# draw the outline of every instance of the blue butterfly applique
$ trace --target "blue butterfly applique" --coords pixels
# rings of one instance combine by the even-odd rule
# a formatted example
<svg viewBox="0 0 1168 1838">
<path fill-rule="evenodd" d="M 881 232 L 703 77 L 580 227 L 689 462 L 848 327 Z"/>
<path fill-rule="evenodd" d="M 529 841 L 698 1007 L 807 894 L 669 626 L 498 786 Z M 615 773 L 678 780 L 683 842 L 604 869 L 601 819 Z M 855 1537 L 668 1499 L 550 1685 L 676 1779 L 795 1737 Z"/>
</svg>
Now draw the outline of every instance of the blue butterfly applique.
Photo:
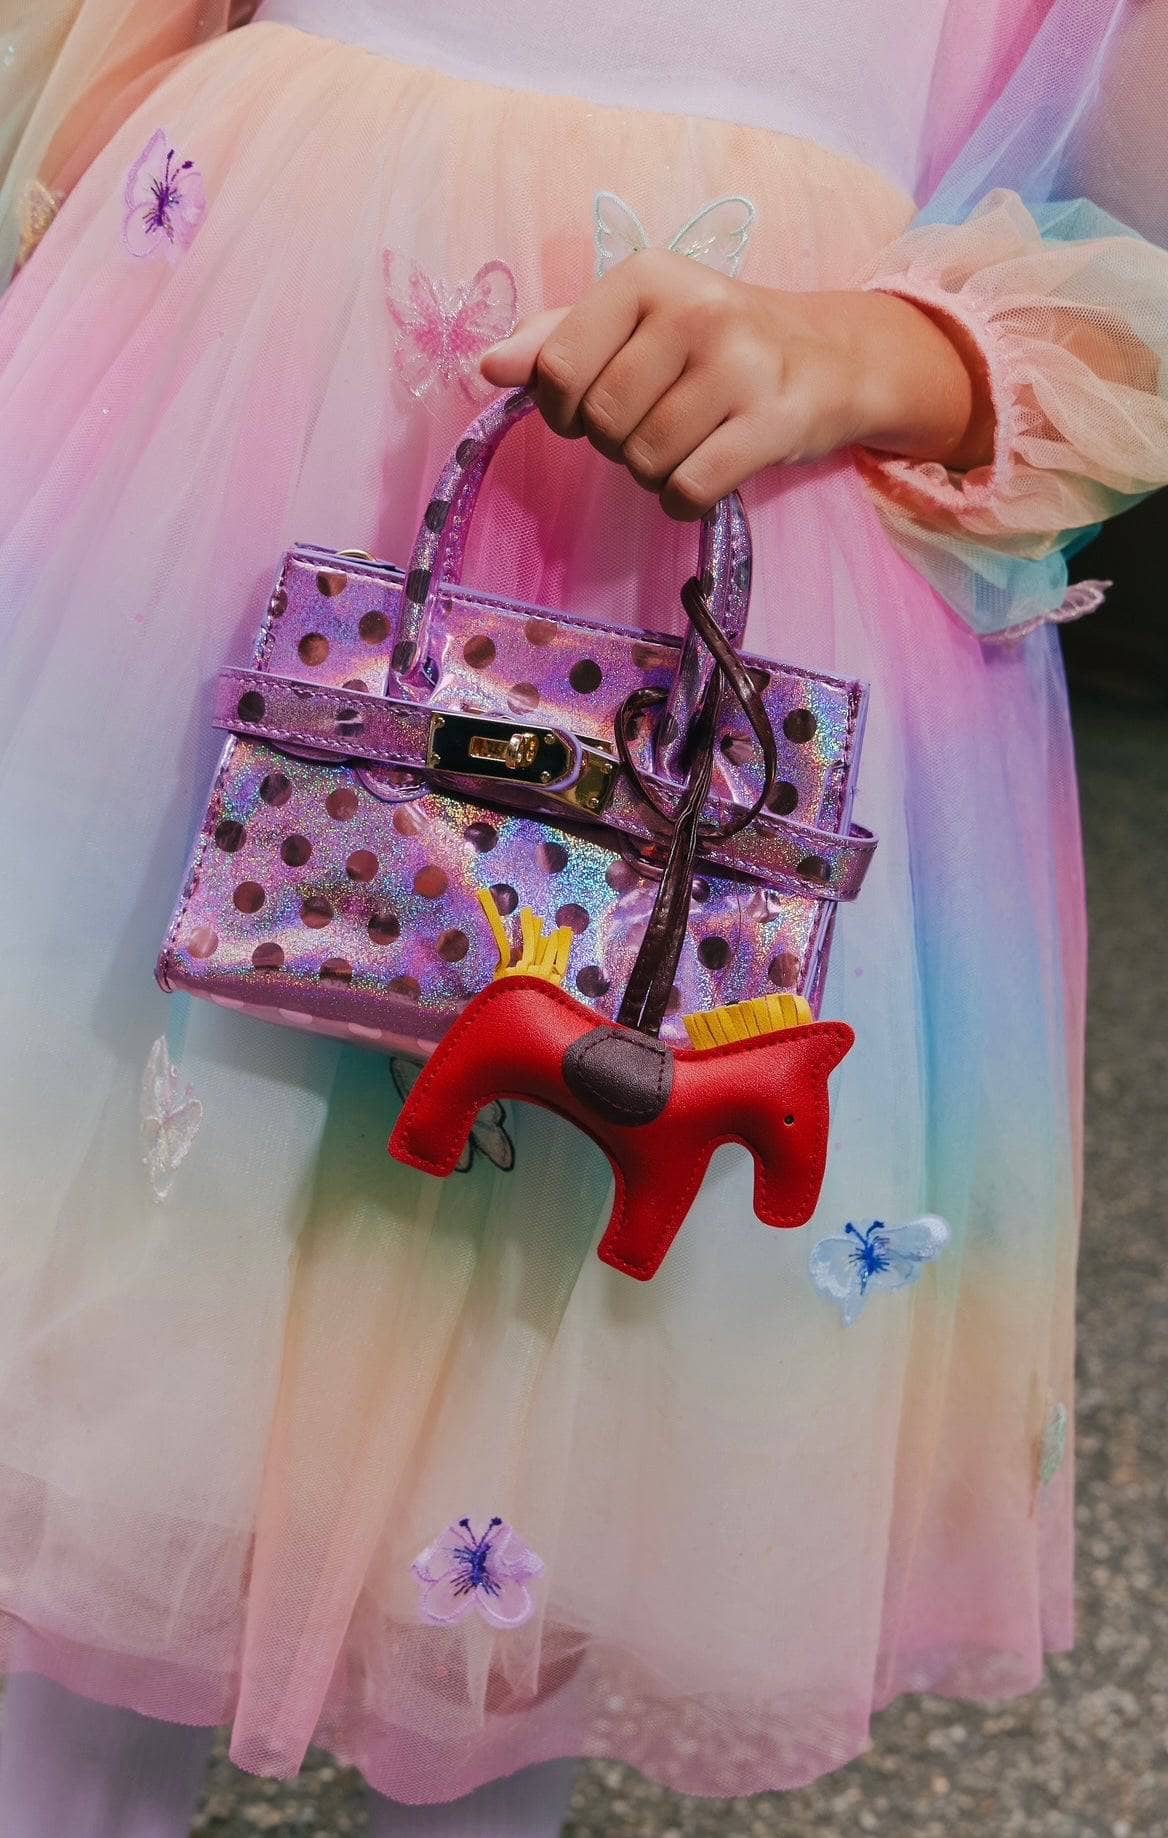
<svg viewBox="0 0 1168 1838">
<path fill-rule="evenodd" d="M 919 1280 L 923 1264 L 937 1257 L 951 1239 L 950 1226 L 940 1217 L 928 1215 L 897 1226 L 874 1220 L 862 1228 L 848 1222 L 844 1234 L 821 1239 L 812 1249 L 809 1262 L 810 1277 L 819 1291 L 838 1303 L 845 1327 L 853 1324 L 861 1314 L 870 1292 L 897 1290 Z"/>
</svg>

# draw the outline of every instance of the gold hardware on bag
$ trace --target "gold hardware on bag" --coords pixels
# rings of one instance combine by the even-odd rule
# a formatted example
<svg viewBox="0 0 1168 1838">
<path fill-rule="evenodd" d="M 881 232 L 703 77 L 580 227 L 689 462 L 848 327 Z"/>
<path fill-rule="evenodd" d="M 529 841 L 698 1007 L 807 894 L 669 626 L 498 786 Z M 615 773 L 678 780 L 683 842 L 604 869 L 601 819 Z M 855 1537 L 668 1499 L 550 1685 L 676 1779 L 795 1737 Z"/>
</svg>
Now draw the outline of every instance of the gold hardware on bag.
<svg viewBox="0 0 1168 1838">
<path fill-rule="evenodd" d="M 552 787 L 545 795 L 594 815 L 604 810 L 618 769 L 617 761 L 581 742 L 580 769 L 575 783 L 565 786 L 560 783 L 571 770 L 576 751 L 569 736 L 550 730 L 535 730 L 485 715 L 462 715 L 443 712 L 431 715 L 427 748 L 427 766 L 452 773 L 511 779 L 538 787 Z"/>
<path fill-rule="evenodd" d="M 607 803 L 617 769 L 617 762 L 584 746 L 580 774 L 575 784 L 558 795 L 567 803 L 593 814 L 601 813 Z"/>
<path fill-rule="evenodd" d="M 536 763 L 539 752 L 539 741 L 534 733 L 527 731 L 512 734 L 508 739 L 485 734 L 476 734 L 471 737 L 468 748 L 468 754 L 471 759 L 498 761 L 514 772 L 525 770 Z"/>
<path fill-rule="evenodd" d="M 551 731 L 539 732 L 487 715 L 464 716 L 449 713 L 433 714 L 429 725 L 427 764 L 454 773 L 513 777 L 525 783 L 548 784 L 565 777 L 573 765 L 574 751 L 568 738 Z"/>
</svg>

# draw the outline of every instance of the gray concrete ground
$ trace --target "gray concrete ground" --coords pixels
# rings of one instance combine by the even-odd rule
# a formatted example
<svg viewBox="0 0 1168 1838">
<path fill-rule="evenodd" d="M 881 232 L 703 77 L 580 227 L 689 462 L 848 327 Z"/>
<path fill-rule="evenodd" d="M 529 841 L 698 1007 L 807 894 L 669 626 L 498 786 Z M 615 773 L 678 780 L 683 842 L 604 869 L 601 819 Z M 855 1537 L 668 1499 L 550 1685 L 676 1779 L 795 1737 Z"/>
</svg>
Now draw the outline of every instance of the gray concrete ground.
<svg viewBox="0 0 1168 1838">
<path fill-rule="evenodd" d="M 1168 894 L 1168 722 L 1160 716 L 1087 702 L 1077 714 L 1093 925 L 1087 1195 L 1081 1274 L 1078 1499 L 1080 1632 L 1076 1653 L 1052 1663 L 1047 1685 L 1026 1700 L 997 1706 L 962 1705 L 931 1698 L 904 1699 L 877 1719 L 868 1755 L 798 1794 L 729 1802 L 686 1801 L 615 1765 L 593 1764 L 582 1773 L 565 1838 L 850 1838 L 863 1833 L 909 1838 L 1168 1838 L 1168 1568 L 1165 1451 L 1168 1447 L 1168 964 L 1164 948 L 1164 912 Z M 219 1838 L 266 1832 L 278 1838 L 336 1838 L 365 1831 L 360 1782 L 316 1754 L 295 1784 L 256 1781 L 216 1758 L 195 1830 Z"/>
</svg>

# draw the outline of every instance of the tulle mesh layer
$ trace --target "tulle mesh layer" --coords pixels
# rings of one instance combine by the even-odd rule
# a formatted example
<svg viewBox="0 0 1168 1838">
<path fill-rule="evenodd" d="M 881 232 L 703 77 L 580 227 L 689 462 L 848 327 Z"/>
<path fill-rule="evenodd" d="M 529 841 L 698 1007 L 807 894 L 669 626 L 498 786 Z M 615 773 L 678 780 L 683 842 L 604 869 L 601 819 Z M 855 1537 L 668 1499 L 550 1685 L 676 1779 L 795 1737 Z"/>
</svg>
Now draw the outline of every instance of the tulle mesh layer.
<svg viewBox="0 0 1168 1838">
<path fill-rule="evenodd" d="M 857 163 L 778 135 L 460 83 L 267 25 L 204 48 L 174 72 L 89 170 L 0 311 L 0 603 L 8 609 L 0 693 L 0 837 L 9 893 L 1 905 L 0 1091 L 5 1122 L 0 1285 L 0 1631 L 5 1662 L 177 1721 L 229 1721 L 241 1765 L 284 1774 L 323 1739 L 397 1798 L 439 1801 L 525 1762 L 561 1753 L 621 1755 L 683 1790 L 729 1794 L 799 1784 L 857 1752 L 873 1708 L 905 1688 L 996 1695 L 1026 1689 L 1072 1634 L 1070 1465 L 1042 1484 L 1039 1454 L 1051 1398 L 1070 1402 L 1083 935 L 1071 754 L 1057 650 L 1049 633 L 987 651 L 890 542 L 849 457 L 754 479 L 746 493 L 757 545 L 751 648 L 873 683 L 858 816 L 882 836 L 861 904 L 839 925 L 826 1004 L 859 1038 L 836 1083 L 831 1159 L 820 1212 L 804 1233 L 770 1233 L 752 1218 L 746 1155 L 724 1150 L 660 1277 L 642 1289 L 594 1259 L 609 1183 L 598 1156 L 556 1120 L 519 1110 L 513 1175 L 482 1166 L 441 1186 L 386 1161 L 395 1098 L 378 1057 L 159 994 L 149 974 L 215 757 L 206 683 L 223 662 L 246 656 L 278 554 L 298 538 L 404 557 L 466 406 L 449 397 L 425 409 L 395 383 L 380 254 L 389 245 L 457 284 L 494 256 L 511 263 L 524 310 L 579 294 L 592 274 L 591 194 L 607 185 L 661 219 L 734 189 L 761 201 L 750 277 L 776 286 L 837 287 L 901 236 L 911 201 Z M 467 578 L 596 618 L 676 628 L 694 540 L 594 454 L 525 424 L 497 462 Z M 517 1631 L 425 1625 L 410 1562 L 453 1519 L 501 1513 L 543 1559 L 535 1618 Z M 808 1282 L 809 1246 L 853 1218 L 907 1219 L 927 1210 L 949 1219 L 953 1244 L 913 1290 L 876 1298 L 850 1330 Z M 180 265 L 133 263 L 120 244 L 124 176 L 159 122 L 204 170 L 209 214 Z M 203 1124 L 163 1206 L 142 1167 L 138 1091 L 152 1043 L 163 1030 Z"/>
</svg>

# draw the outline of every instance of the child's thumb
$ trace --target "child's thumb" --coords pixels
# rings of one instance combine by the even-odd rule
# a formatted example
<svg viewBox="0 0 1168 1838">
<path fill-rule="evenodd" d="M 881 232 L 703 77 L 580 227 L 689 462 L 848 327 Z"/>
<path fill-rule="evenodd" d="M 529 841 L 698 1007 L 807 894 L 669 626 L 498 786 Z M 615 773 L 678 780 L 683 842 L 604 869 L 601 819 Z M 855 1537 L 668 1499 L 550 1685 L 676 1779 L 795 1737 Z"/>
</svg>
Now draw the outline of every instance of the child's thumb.
<svg viewBox="0 0 1168 1838">
<path fill-rule="evenodd" d="M 486 380 L 500 387 L 526 384 L 531 378 L 539 352 L 545 340 L 566 315 L 568 308 L 559 308 L 542 312 L 522 321 L 508 338 L 489 348 L 480 358 L 480 369 Z"/>
</svg>

